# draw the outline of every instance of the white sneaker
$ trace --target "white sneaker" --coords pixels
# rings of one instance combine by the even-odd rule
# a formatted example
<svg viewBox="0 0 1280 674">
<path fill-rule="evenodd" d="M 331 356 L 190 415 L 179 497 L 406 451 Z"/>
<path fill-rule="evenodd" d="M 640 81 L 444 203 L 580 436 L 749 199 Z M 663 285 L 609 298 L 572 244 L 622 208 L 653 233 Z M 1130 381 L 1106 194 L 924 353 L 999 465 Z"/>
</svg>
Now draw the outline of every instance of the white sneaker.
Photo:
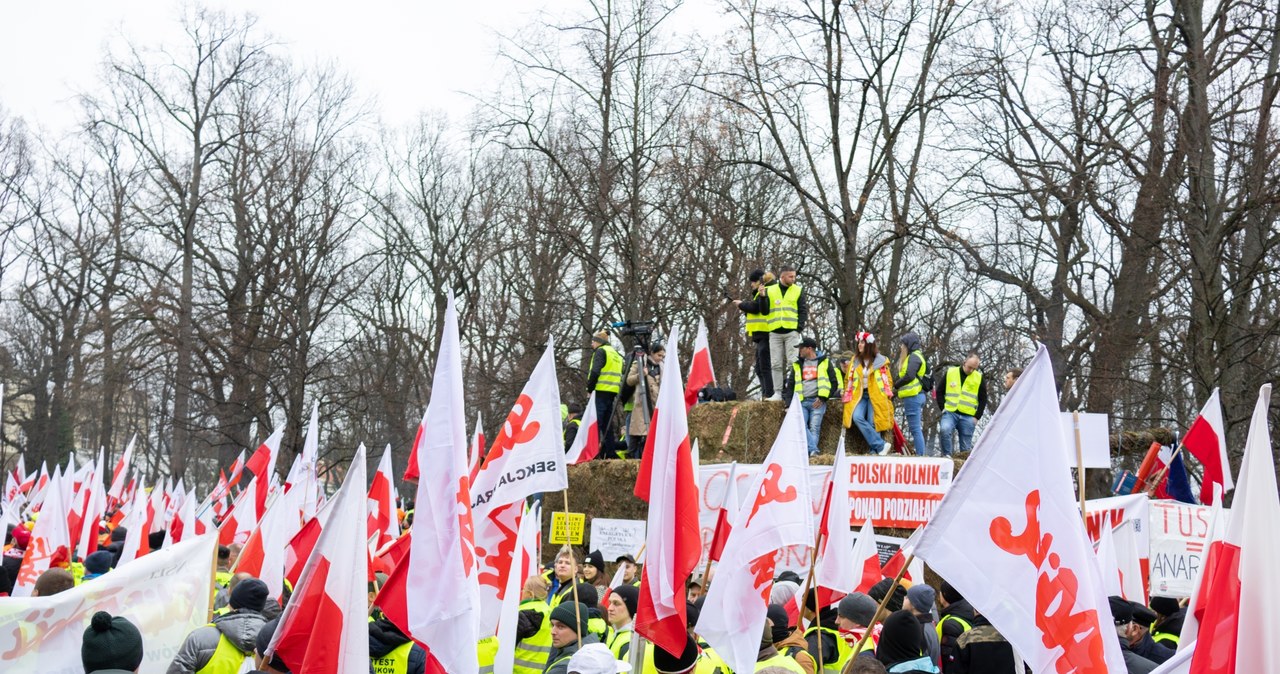
<svg viewBox="0 0 1280 674">
<path fill-rule="evenodd" d="M 889 444 L 885 444 L 880 451 L 875 454 L 881 456 L 885 456 L 889 454 L 891 450 L 891 446 Z"/>
<path fill-rule="evenodd" d="M 781 397 L 779 393 L 775 392 L 773 395 L 765 399 L 765 401 L 781 401 Z"/>
</svg>

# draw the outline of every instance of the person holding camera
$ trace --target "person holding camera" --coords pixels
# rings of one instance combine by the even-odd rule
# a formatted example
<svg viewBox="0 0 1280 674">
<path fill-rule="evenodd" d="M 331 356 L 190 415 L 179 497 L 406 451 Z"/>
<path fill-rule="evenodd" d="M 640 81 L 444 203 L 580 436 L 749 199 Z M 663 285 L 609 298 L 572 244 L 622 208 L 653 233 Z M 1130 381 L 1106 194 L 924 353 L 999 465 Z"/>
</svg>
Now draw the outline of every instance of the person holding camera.
<svg viewBox="0 0 1280 674">
<path fill-rule="evenodd" d="M 601 457 L 614 456 L 610 433 L 613 409 L 615 401 L 622 388 L 623 370 L 623 357 L 612 345 L 607 331 L 601 329 L 592 336 L 593 353 L 587 381 L 588 393 L 594 392 L 600 451 Z"/>
<path fill-rule="evenodd" d="M 774 274 L 756 268 L 748 277 L 753 296 L 748 300 L 732 300 L 733 304 L 744 313 L 746 334 L 752 340 L 755 351 L 755 360 L 754 371 L 760 384 L 761 399 L 774 398 L 775 392 L 770 356 L 770 339 L 768 289 L 775 281 Z"/>
<path fill-rule="evenodd" d="M 661 365 L 665 357 L 665 347 L 660 344 L 652 346 L 652 352 L 646 356 L 641 346 L 637 346 L 625 380 L 630 396 L 624 408 L 627 412 L 627 458 L 641 459 L 642 457 L 654 404 L 657 400 L 661 379 Z M 641 371 L 644 371 L 644 382 L 641 381 Z"/>
</svg>

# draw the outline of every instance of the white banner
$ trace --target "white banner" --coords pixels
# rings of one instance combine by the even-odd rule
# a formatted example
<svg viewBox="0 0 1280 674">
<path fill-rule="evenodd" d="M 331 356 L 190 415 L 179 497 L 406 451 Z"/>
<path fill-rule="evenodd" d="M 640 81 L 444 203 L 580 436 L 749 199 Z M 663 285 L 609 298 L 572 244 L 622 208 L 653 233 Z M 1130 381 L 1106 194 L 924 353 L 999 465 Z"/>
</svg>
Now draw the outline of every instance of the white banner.
<svg viewBox="0 0 1280 674">
<path fill-rule="evenodd" d="M 712 538 L 720 505 L 723 501 L 727 487 L 731 464 L 710 464 L 699 467 L 699 524 L 702 552 L 696 573 L 700 573 L 704 567 Z M 790 546 L 779 551 L 775 558 L 776 574 L 789 569 L 803 575 L 807 572 L 810 560 L 807 546 Z M 816 523 L 821 514 L 825 484 L 830 471 L 830 466 L 809 466 L 809 475 L 812 512 Z M 734 478 L 741 503 L 756 497 L 748 492 L 760 468 L 759 464 L 737 464 Z"/>
<path fill-rule="evenodd" d="M 1150 523 L 1151 539 L 1150 592 L 1151 596 L 1182 597 L 1191 597 L 1206 554 L 1212 516 L 1210 506 L 1191 505 L 1173 501 L 1162 500 L 1151 502 Z M 1228 513 L 1224 508 L 1223 512 L 1224 526 Z"/>
<path fill-rule="evenodd" d="M 630 555 L 635 558 L 644 546 L 646 539 L 646 520 L 593 518 L 590 526 L 589 549 L 601 551 L 605 563 L 611 563 L 622 555 Z"/>
<path fill-rule="evenodd" d="M 142 674 L 163 674 L 188 634 L 207 622 L 217 538 L 216 532 L 205 535 L 138 558 L 133 562 L 57 595 L 32 598 L 0 598 L 0 671 L 51 674 L 80 674 L 84 671 L 81 661 L 81 645 L 83 633 L 95 612 L 102 611 L 129 619 L 143 633 L 144 658 L 138 671 Z"/>
<path fill-rule="evenodd" d="M 1091 541 L 1095 544 L 1099 541 L 1102 524 L 1108 521 L 1117 526 L 1123 522 L 1130 523 L 1136 535 L 1140 566 L 1145 584 L 1150 576 L 1150 562 L 1151 538 L 1149 522 L 1151 500 L 1144 494 L 1134 494 L 1087 500 L 1086 505 L 1086 529 Z"/>
</svg>

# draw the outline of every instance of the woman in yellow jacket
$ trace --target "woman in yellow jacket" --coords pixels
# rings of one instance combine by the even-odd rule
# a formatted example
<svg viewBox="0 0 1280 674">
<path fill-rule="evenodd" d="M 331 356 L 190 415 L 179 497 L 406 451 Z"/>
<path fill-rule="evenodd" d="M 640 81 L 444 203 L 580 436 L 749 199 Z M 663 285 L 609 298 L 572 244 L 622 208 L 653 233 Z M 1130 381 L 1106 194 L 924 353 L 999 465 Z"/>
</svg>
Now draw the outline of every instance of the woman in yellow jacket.
<svg viewBox="0 0 1280 674">
<path fill-rule="evenodd" d="M 872 454 L 886 454 L 888 447 L 881 433 L 890 430 L 893 424 L 893 409 L 891 400 L 893 393 L 893 380 L 890 372 L 888 359 L 878 353 L 874 335 L 867 332 L 859 332 L 856 337 L 856 348 L 854 356 L 849 363 L 845 379 L 847 383 L 843 398 L 844 406 L 844 427 L 849 428 L 856 425 L 866 441 Z"/>
</svg>

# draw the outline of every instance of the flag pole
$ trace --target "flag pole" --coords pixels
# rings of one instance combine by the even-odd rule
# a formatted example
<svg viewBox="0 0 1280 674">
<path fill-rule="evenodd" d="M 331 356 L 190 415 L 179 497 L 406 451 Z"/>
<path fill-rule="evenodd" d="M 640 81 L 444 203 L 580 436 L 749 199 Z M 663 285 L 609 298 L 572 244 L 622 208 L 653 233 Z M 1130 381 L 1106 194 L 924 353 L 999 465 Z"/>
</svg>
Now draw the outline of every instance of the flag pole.
<svg viewBox="0 0 1280 674">
<path fill-rule="evenodd" d="M 1082 519 L 1087 525 L 1085 471 L 1081 433 L 1079 411 L 1073 411 L 1073 421 L 1077 468 L 1077 477 L 1080 508 Z"/>
<path fill-rule="evenodd" d="M 906 572 L 909 567 L 914 560 L 914 551 L 907 556 L 901 569 L 899 570 L 888 589 L 885 596 L 880 602 L 874 615 L 864 634 L 857 643 L 853 650 L 854 657 L 858 654 L 871 634 L 875 624 L 879 622 L 889 600 L 894 594 Z"/>
<path fill-rule="evenodd" d="M 803 606 L 815 575 L 816 561 L 823 537 L 823 526 L 819 525 L 814 545 L 811 551 L 811 561 L 805 582 L 800 596 L 803 614 Z M 815 590 L 815 598 L 814 607 L 815 611 L 814 624 L 818 629 L 818 646 L 817 668 L 820 672 L 824 667 L 821 643 L 821 632 L 820 613 L 821 607 L 818 606 L 817 594 Z M 834 473 L 829 480 L 824 501 L 829 508 L 835 478 Z M 797 625 L 795 629 L 799 630 L 801 626 Z M 826 518 L 824 513 L 824 524 Z"/>
<path fill-rule="evenodd" d="M 214 542 L 211 562 L 209 602 L 207 611 L 206 622 L 211 623 L 214 616 L 214 606 L 218 589 L 217 577 L 218 554 L 220 545 Z M 217 530 L 211 532 L 206 532 L 206 535 L 213 535 L 217 536 Z M 192 525 L 194 533 L 194 522 Z"/>
<path fill-rule="evenodd" d="M 585 627 L 581 620 L 581 605 L 579 601 L 577 586 L 578 583 L 575 571 L 572 581 L 571 589 L 573 597 L 576 624 L 575 635 L 577 637 L 578 647 L 580 649 L 582 645 L 582 636 L 579 632 Z M 564 506 L 566 529 L 568 520 L 569 508 L 568 492 L 567 487 L 562 491 Z M 573 558 L 577 564 L 575 552 Z"/>
</svg>

